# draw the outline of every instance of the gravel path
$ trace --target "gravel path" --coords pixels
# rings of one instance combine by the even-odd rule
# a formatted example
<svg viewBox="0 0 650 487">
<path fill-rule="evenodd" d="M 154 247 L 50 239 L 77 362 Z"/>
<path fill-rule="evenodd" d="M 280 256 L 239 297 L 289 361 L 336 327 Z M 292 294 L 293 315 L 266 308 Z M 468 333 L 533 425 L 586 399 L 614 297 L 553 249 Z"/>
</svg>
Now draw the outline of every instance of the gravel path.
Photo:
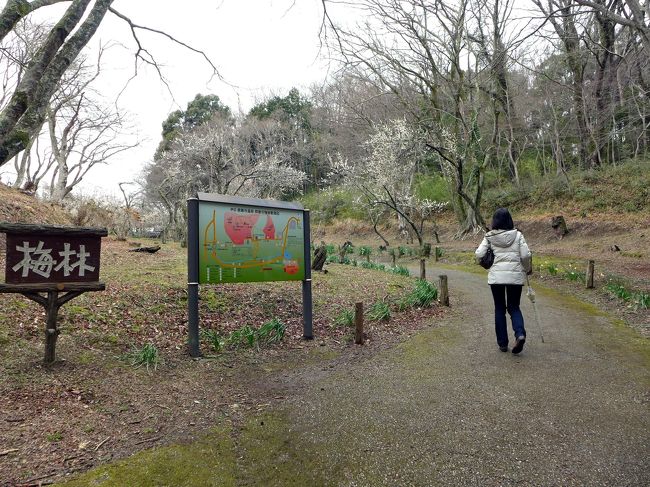
<svg viewBox="0 0 650 487">
<path fill-rule="evenodd" d="M 521 355 L 499 352 L 494 339 L 491 296 L 484 276 L 445 270 L 449 278 L 452 309 L 442 325 L 429 328 L 394 349 L 320 375 L 288 403 L 285 413 L 291 418 L 291 430 L 285 441 L 297 444 L 309 463 L 305 468 L 316 470 L 312 478 L 333 486 L 414 486 L 449 485 L 503 486 L 516 485 L 637 486 L 650 485 L 649 441 L 650 437 L 648 344 L 623 328 L 616 328 L 604 317 L 598 316 L 561 297 L 537 297 L 546 344 L 541 342 L 530 302 L 522 303 L 529 338 Z"/>
</svg>

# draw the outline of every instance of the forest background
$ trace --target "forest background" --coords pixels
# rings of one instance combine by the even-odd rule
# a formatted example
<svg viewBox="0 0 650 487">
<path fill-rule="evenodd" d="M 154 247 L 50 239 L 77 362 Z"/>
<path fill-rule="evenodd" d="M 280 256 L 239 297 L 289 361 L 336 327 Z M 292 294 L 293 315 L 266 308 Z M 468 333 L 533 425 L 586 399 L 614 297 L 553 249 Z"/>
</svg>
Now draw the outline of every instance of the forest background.
<svg viewBox="0 0 650 487">
<path fill-rule="evenodd" d="M 300 199 L 313 210 L 316 223 L 351 217 L 368 221 L 379 233 L 379 224 L 396 220 L 399 236 L 423 244 L 436 238 L 436 216 L 444 212 L 454 217 L 460 237 L 486 228 L 493 207 L 522 204 L 543 209 L 550 202 L 574 197 L 587 203 L 579 211 L 604 210 L 633 213 L 648 209 L 648 192 L 641 176 L 647 173 L 649 137 L 650 30 L 646 3 L 635 0 L 533 0 L 523 9 L 512 0 L 405 1 L 363 0 L 345 3 L 322 1 L 321 52 L 331 66 L 327 78 L 316 85 L 266 97 L 245 113 L 226 106 L 217 94 L 201 94 L 162 121 L 161 142 L 137 180 L 119 183 L 122 199 L 77 197 L 75 187 L 96 168 L 139 144 L 129 137 L 129 118 L 95 88 L 106 70 L 102 62 L 106 47 L 91 51 L 86 45 L 107 15 L 129 25 L 136 67 L 149 66 L 163 74 L 164 61 L 153 56 L 142 39 L 143 32 L 162 36 L 201 57 L 218 77 L 218 61 L 170 34 L 137 24 L 109 1 L 9 0 L 0 14 L 3 76 L 0 121 L 0 164 L 15 170 L 12 186 L 68 206 L 78 224 L 109 226 L 117 236 L 152 234 L 184 240 L 186 198 L 199 191 L 267 198 Z M 630 173 L 631 189 L 618 200 L 599 199 L 588 179 Z M 61 17 L 50 22 L 35 22 L 34 12 L 64 3 Z"/>
</svg>

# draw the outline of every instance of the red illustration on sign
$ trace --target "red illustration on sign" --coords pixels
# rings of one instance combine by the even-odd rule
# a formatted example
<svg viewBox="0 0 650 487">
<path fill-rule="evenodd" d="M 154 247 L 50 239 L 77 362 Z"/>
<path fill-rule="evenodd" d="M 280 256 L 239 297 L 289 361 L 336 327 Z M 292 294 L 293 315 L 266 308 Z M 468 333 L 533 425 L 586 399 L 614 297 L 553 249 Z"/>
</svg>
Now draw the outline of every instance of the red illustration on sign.
<svg viewBox="0 0 650 487">
<path fill-rule="evenodd" d="M 267 216 L 267 222 L 263 230 L 265 237 L 265 239 L 270 240 L 276 239 L 275 238 L 275 228 L 271 215 Z"/>
<path fill-rule="evenodd" d="M 259 218 L 260 214 L 240 215 L 233 212 L 226 212 L 224 216 L 224 227 L 227 235 L 235 245 L 243 245 L 247 239 L 252 239 L 252 230 Z"/>
</svg>

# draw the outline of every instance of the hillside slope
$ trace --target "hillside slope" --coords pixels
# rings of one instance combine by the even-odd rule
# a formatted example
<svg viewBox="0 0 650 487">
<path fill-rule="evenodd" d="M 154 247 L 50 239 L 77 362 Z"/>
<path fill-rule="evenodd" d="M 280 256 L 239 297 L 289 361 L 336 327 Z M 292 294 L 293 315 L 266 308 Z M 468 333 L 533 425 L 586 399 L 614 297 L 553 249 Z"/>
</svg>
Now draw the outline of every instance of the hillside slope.
<svg viewBox="0 0 650 487">
<path fill-rule="evenodd" d="M 33 196 L 28 195 L 22 192 L 0 184 L 0 222 L 53 224 L 68 225 L 72 223 L 68 214 L 60 205 L 44 202 Z"/>
</svg>

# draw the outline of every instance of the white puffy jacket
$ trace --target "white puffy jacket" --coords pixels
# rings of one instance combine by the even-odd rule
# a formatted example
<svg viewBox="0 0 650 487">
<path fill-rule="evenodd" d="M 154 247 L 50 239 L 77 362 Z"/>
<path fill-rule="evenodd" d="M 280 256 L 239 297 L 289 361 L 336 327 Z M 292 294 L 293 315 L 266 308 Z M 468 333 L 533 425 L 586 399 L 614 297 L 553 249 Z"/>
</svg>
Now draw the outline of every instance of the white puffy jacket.
<svg viewBox="0 0 650 487">
<path fill-rule="evenodd" d="M 523 285 L 525 282 L 526 273 L 523 266 L 529 267 L 531 259 L 531 253 L 527 245 L 522 233 L 515 229 L 511 230 L 494 230 L 487 232 L 481 243 L 475 252 L 477 262 L 486 254 L 489 240 L 494 253 L 494 262 L 489 270 L 488 277 L 488 284 L 510 284 Z"/>
</svg>

